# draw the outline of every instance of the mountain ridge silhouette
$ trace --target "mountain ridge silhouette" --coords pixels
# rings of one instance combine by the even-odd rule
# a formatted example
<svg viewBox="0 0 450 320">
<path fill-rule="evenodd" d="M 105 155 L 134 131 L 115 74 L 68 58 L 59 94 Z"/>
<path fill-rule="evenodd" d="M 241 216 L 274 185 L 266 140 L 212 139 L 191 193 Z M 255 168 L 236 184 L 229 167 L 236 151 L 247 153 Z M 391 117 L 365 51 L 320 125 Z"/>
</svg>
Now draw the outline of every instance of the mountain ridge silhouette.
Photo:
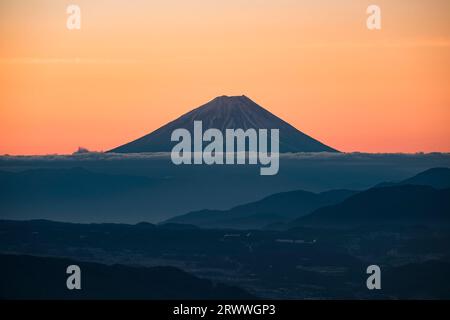
<svg viewBox="0 0 450 320">
<path fill-rule="evenodd" d="M 285 121 L 276 116 L 253 101 L 244 95 L 242 96 L 220 96 L 190 111 L 152 132 L 137 139 L 108 151 L 115 153 L 170 152 L 176 143 L 171 141 L 171 133 L 176 129 L 183 128 L 189 130 L 193 136 L 193 125 L 194 121 L 202 121 L 203 130 L 214 128 L 221 130 L 224 133 L 226 129 L 280 129 L 280 152 L 284 153 L 289 152 L 340 152 L 335 149 L 330 147 L 307 135 L 297 129 Z"/>
</svg>

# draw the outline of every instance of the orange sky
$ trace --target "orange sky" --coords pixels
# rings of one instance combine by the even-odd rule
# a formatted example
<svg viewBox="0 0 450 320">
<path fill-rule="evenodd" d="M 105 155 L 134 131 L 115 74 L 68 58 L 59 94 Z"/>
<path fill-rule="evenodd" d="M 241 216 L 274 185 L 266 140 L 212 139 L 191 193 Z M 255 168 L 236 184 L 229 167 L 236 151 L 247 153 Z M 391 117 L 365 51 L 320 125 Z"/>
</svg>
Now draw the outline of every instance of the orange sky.
<svg viewBox="0 0 450 320">
<path fill-rule="evenodd" d="M 450 1 L 446 0 L 317 0 L 309 2 L 294 0 L 229 0 L 225 1 L 195 0 L 123 1 L 115 0 L 1 0 L 0 8 L 0 154 L 29 154 L 72 153 L 79 145 L 94 150 L 107 150 L 148 133 L 178 116 L 220 95 L 245 95 L 306 133 L 341 151 L 386 152 L 450 151 Z M 368 31 L 365 25 L 367 5 L 375 3 L 382 8 L 382 31 Z M 82 11 L 82 26 L 80 31 L 66 30 L 66 6 L 71 3 L 79 4 Z"/>
</svg>

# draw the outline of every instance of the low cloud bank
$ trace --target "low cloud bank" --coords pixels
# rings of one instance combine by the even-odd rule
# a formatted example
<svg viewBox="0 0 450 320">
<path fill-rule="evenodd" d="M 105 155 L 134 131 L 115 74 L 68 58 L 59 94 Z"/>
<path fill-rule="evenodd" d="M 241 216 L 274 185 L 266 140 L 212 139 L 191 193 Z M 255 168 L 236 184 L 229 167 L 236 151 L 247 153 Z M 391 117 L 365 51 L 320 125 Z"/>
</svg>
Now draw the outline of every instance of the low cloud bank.
<svg viewBox="0 0 450 320">
<path fill-rule="evenodd" d="M 118 153 L 86 152 L 67 155 L 49 154 L 51 155 L 4 155 L 0 156 L 0 162 L 29 161 L 72 161 L 115 160 L 161 160 L 166 159 L 170 160 L 170 152 L 136 153 L 126 153 L 128 154 Z M 280 154 L 280 159 L 293 160 L 315 160 L 337 159 L 342 160 L 346 159 L 353 160 L 371 160 L 394 159 L 411 159 L 418 158 L 443 159 L 450 158 L 450 153 L 363 153 L 356 152 L 349 153 L 317 152 L 319 153 L 284 153 Z"/>
</svg>

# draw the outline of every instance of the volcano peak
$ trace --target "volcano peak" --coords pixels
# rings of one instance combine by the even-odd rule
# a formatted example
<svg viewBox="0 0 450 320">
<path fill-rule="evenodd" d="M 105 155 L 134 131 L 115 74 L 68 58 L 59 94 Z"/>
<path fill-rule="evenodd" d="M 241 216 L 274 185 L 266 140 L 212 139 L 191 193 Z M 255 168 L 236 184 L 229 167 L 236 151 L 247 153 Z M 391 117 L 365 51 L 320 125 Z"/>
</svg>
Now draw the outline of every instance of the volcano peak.
<svg viewBox="0 0 450 320">
<path fill-rule="evenodd" d="M 323 144 L 298 130 L 259 105 L 245 95 L 237 96 L 231 96 L 223 95 L 215 98 L 203 105 L 190 111 L 171 122 L 152 132 L 136 140 L 118 147 L 110 151 L 120 153 L 163 152 L 170 152 L 175 144 L 171 140 L 171 135 L 174 130 L 181 128 L 189 130 L 192 135 L 194 121 L 202 121 L 204 130 L 212 128 L 218 129 L 224 133 L 226 129 L 279 129 L 280 135 L 280 152 L 320 152 L 324 151 L 333 152 L 337 152 L 336 150 Z"/>
</svg>

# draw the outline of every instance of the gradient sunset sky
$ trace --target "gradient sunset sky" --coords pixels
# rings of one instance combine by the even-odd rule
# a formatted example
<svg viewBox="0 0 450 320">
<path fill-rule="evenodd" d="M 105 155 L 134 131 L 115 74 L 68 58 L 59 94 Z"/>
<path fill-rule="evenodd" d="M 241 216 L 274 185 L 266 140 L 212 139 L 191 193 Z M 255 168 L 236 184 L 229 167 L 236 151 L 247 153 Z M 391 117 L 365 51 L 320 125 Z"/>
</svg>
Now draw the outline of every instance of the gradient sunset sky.
<svg viewBox="0 0 450 320">
<path fill-rule="evenodd" d="M 94 150 L 107 150 L 146 134 L 186 112 L 220 95 L 245 95 L 309 135 L 341 151 L 388 152 L 450 152 L 450 0 L 319 0 L 311 1 L 289 0 L 226 0 L 221 1 L 199 0 L 120 1 L 116 0 L 0 0 L 0 154 L 38 154 L 71 153 L 79 146 Z M 369 31 L 366 27 L 366 8 L 371 4 L 380 5 L 382 12 L 382 31 Z M 72 3 L 81 6 L 81 31 L 69 31 L 66 27 L 66 7 Z"/>
</svg>

